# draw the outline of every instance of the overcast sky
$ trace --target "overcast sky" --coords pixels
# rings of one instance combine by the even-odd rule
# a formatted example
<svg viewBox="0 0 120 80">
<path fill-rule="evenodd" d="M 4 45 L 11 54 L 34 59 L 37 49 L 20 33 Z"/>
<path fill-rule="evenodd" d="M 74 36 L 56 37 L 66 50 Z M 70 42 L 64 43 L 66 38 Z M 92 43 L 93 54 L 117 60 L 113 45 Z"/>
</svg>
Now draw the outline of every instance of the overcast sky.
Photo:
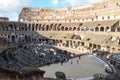
<svg viewBox="0 0 120 80">
<path fill-rule="evenodd" d="M 46 7 L 57 8 L 62 7 L 75 5 L 80 4 L 88 4 L 96 2 L 101 1 L 101 0 L 0 0 L 0 7 L 1 5 L 0 10 L 0 17 L 7 17 L 11 20 L 17 21 L 18 20 L 18 16 L 20 12 L 23 7 L 37 7 L 41 8 Z M 102 0 L 103 1 L 105 0 Z"/>
</svg>

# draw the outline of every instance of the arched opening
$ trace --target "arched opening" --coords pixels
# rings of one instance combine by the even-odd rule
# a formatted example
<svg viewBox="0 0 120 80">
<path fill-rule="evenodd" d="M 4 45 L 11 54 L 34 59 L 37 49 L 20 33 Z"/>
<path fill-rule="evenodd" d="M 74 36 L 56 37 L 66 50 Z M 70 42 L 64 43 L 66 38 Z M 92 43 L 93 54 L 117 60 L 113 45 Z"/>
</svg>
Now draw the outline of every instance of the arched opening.
<svg viewBox="0 0 120 80">
<path fill-rule="evenodd" d="M 53 24 L 50 25 L 50 30 L 54 29 L 53 28 Z"/>
<path fill-rule="evenodd" d="M 106 27 L 105 31 L 109 31 L 109 27 Z"/>
<path fill-rule="evenodd" d="M 113 46 L 112 51 L 112 53 L 115 53 L 115 48 Z"/>
<path fill-rule="evenodd" d="M 64 31 L 64 26 L 62 26 L 61 29 L 61 31 Z"/>
<path fill-rule="evenodd" d="M 80 31 L 80 27 L 79 28 L 78 26 L 77 31 Z"/>
<path fill-rule="evenodd" d="M 28 37 L 29 36 L 25 35 L 25 41 L 28 41 Z"/>
<path fill-rule="evenodd" d="M 28 26 L 30 27 L 31 25 L 29 22 Z"/>
<path fill-rule="evenodd" d="M 31 27 L 29 25 L 28 30 L 31 31 Z"/>
<path fill-rule="evenodd" d="M 78 46 L 80 46 L 80 41 L 78 41 Z"/>
<path fill-rule="evenodd" d="M 50 30 L 49 29 L 49 25 L 46 26 L 46 31 Z"/>
<path fill-rule="evenodd" d="M 15 42 L 15 36 L 14 35 L 10 38 L 12 38 L 12 42 Z"/>
<path fill-rule="evenodd" d="M 84 46 L 84 42 L 81 42 L 81 46 Z"/>
<path fill-rule="evenodd" d="M 59 43 L 59 41 L 57 40 L 55 40 L 55 43 Z"/>
<path fill-rule="evenodd" d="M 101 26 L 100 31 L 104 31 L 104 27 L 102 27 Z"/>
<path fill-rule="evenodd" d="M 86 27 L 86 31 L 89 31 L 89 29 L 90 28 Z"/>
<path fill-rule="evenodd" d="M 104 17 L 102 17 L 102 20 L 104 20 Z"/>
<path fill-rule="evenodd" d="M 57 30 L 58 31 L 60 31 L 60 27 L 58 25 Z"/>
<path fill-rule="evenodd" d="M 120 32 L 120 27 L 118 27 L 117 30 L 117 32 Z"/>
<path fill-rule="evenodd" d="M 96 46 L 97 45 L 93 44 L 93 48 L 96 48 Z"/>
<path fill-rule="evenodd" d="M 93 44 L 89 43 L 89 47 L 92 47 L 92 45 Z"/>
<path fill-rule="evenodd" d="M 39 30 L 41 30 L 41 23 L 39 26 Z"/>
<path fill-rule="evenodd" d="M 14 31 L 18 30 L 17 29 L 17 26 L 14 26 Z M 26 26 L 24 27 L 27 27 L 27 23 Z"/>
<path fill-rule="evenodd" d="M 9 29 L 6 25 L 6 31 L 10 30 Z"/>
<path fill-rule="evenodd" d="M 59 25 L 55 24 L 54 25 L 54 30 L 60 31 L 58 30 L 60 30 Z"/>
<path fill-rule="evenodd" d="M 21 27 L 20 30 L 23 31 L 24 31 L 24 27 Z"/>
<path fill-rule="evenodd" d="M 76 27 L 73 27 L 73 31 L 76 31 Z"/>
<path fill-rule="evenodd" d="M 72 41 L 69 41 L 69 47 L 72 47 L 73 46 Z"/>
<path fill-rule="evenodd" d="M 101 46 L 99 45 L 97 46 L 100 51 L 101 47 Z"/>
<path fill-rule="evenodd" d="M 44 25 L 41 27 L 43 32 L 45 29 L 45 25 Z"/>
<path fill-rule="evenodd" d="M 32 31 L 34 31 L 34 26 L 32 26 Z"/>
<path fill-rule="evenodd" d="M 68 27 L 65 27 L 65 31 L 68 31 Z"/>
<path fill-rule="evenodd" d="M 65 47 L 69 47 L 69 41 L 66 41 L 66 43 Z"/>
<path fill-rule="evenodd" d="M 18 25 L 16 28 L 16 31 L 20 31 L 20 27 Z M 29 26 L 28 25 L 28 27 L 29 27 Z"/>
<path fill-rule="evenodd" d="M 73 28 L 69 27 L 69 31 L 72 31 L 72 29 Z"/>
<path fill-rule="evenodd" d="M 98 16 L 96 16 L 96 20 L 98 20 Z M 95 14 L 96 14 L 96 13 L 95 12 Z"/>
<path fill-rule="evenodd" d="M 25 26 L 25 31 L 27 31 L 27 26 Z"/>
<path fill-rule="evenodd" d="M 53 29 L 54 32 L 56 30 L 56 26 L 54 26 Z"/>
<path fill-rule="evenodd" d="M 110 16 L 108 16 L 108 19 L 110 19 Z"/>
<path fill-rule="evenodd" d="M 61 43 L 62 43 L 62 40 L 58 41 Z"/>
<path fill-rule="evenodd" d="M 97 27 L 95 27 L 95 31 L 99 31 L 99 28 Z"/>
<path fill-rule="evenodd" d="M 31 32 L 31 24 L 28 24 L 28 28 L 27 26 L 29 32 L 30 30 Z M 17 30 L 20 30 L 18 28 L 20 27 L 18 27 Z"/>
<path fill-rule="evenodd" d="M 9 30 L 12 31 L 13 29 L 13 25 L 10 24 L 9 26 Z"/>
<path fill-rule="evenodd" d="M 38 24 L 36 24 L 36 32 L 38 29 Z"/>
<path fill-rule="evenodd" d="M 5 27 L 3 25 L 2 27 L 2 31 L 5 31 Z"/>
</svg>

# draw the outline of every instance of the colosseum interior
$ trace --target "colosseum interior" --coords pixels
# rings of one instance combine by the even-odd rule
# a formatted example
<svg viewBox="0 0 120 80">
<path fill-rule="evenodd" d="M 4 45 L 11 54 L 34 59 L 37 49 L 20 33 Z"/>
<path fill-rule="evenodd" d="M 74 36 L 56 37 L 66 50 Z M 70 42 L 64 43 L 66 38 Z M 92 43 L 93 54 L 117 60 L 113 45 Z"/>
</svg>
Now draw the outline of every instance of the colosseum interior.
<svg viewBox="0 0 120 80">
<path fill-rule="evenodd" d="M 59 49 L 63 48 L 70 48 L 79 50 L 81 53 L 87 53 L 91 54 L 95 51 L 104 51 L 110 53 L 108 54 L 112 54 L 119 53 L 120 51 L 120 0 L 106 0 L 108 1 L 97 3 L 91 4 L 84 6 L 75 6 L 59 8 L 60 9 L 56 10 L 52 8 L 36 8 L 24 7 L 19 15 L 19 17 L 18 21 L 9 21 L 8 18 L 0 18 L 0 41 L 1 41 L 0 45 L 1 51 L 0 51 L 2 56 L 3 54 L 1 53 L 6 53 L 6 54 L 13 50 L 14 54 L 16 49 L 17 52 L 15 53 L 22 51 L 29 54 L 28 52 L 21 49 L 18 49 L 14 48 L 23 45 L 22 48 L 23 47 L 29 51 L 29 50 L 34 51 L 30 49 L 30 45 L 34 44 L 38 46 L 31 46 L 36 48 L 40 45 L 48 45 L 55 46 Z M 1 60 L 0 62 L 2 66 L 8 62 L 1 62 L 5 60 L 0 57 Z M 30 63 L 38 63 L 34 61 Z M 21 55 L 25 56 L 25 55 L 21 53 Z M 13 66 L 12 63 L 10 67 Z M 38 57 L 34 57 L 32 58 L 36 58 Z M 5 65 L 4 68 L 6 68 Z M 27 59 L 23 60 L 24 61 Z M 30 59 L 33 60 L 35 59 Z"/>
</svg>

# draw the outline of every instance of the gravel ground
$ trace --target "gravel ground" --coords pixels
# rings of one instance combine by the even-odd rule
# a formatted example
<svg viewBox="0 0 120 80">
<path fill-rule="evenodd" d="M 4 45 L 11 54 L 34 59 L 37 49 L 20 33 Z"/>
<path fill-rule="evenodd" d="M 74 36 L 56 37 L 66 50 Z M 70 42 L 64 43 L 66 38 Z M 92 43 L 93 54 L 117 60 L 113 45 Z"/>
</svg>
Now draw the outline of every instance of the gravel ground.
<svg viewBox="0 0 120 80">
<path fill-rule="evenodd" d="M 44 75 L 46 77 L 56 78 L 55 73 L 57 71 L 61 71 L 65 73 L 67 79 L 68 78 L 82 78 L 91 77 L 94 75 L 92 74 L 101 73 L 105 75 L 106 75 L 105 71 L 103 70 L 105 69 L 104 65 L 101 61 L 94 57 L 89 55 L 84 55 L 84 57 L 83 55 L 79 61 L 79 58 L 78 57 L 70 60 L 68 62 L 64 63 L 61 65 L 61 63 L 56 64 L 52 64 L 48 66 L 40 67 L 41 70 L 45 70 L 46 71 Z M 72 61 L 72 65 L 71 63 Z"/>
</svg>

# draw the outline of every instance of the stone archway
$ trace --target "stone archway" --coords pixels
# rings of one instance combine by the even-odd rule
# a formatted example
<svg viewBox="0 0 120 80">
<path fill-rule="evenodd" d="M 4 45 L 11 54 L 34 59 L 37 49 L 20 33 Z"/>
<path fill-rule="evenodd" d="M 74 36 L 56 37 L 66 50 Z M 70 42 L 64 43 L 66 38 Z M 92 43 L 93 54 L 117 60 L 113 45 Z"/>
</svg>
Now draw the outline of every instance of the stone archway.
<svg viewBox="0 0 120 80">
<path fill-rule="evenodd" d="M 69 41 L 66 41 L 66 47 L 69 47 Z"/>
<path fill-rule="evenodd" d="M 50 30 L 53 30 L 53 24 L 50 24 Z"/>
<path fill-rule="evenodd" d="M 76 31 L 76 27 L 73 27 L 73 31 Z"/>
<path fill-rule="evenodd" d="M 36 27 L 35 25 L 36 28 L 36 32 L 38 29 L 38 24 L 36 24 Z"/>
<path fill-rule="evenodd" d="M 9 29 L 9 27 L 7 25 L 5 28 L 5 31 L 8 31 Z"/>
<path fill-rule="evenodd" d="M 106 26 L 105 31 L 109 31 L 109 29 L 111 28 L 107 27 Z"/>
<path fill-rule="evenodd" d="M 118 27 L 117 30 L 117 32 L 120 32 L 120 27 Z"/>
<path fill-rule="evenodd" d="M 45 29 L 45 24 L 41 27 L 43 32 Z"/>
<path fill-rule="evenodd" d="M 97 27 L 95 27 L 95 31 L 99 31 L 99 28 Z"/>
<path fill-rule="evenodd" d="M 104 27 L 100 27 L 100 31 L 104 31 Z"/>
<path fill-rule="evenodd" d="M 13 34 L 11 37 L 12 42 L 15 42 L 15 36 Z"/>
<path fill-rule="evenodd" d="M 60 27 L 58 25 L 57 30 L 58 31 L 60 31 Z"/>
<path fill-rule="evenodd" d="M 29 25 L 28 30 L 29 31 L 31 31 L 31 27 Z"/>
<path fill-rule="evenodd" d="M 53 24 L 53 30 L 56 31 L 56 30 L 59 31 L 60 30 L 58 25 L 57 24 Z"/>
<path fill-rule="evenodd" d="M 55 25 L 53 28 L 53 32 L 54 31 L 57 29 Z"/>
<path fill-rule="evenodd" d="M 68 27 L 65 27 L 65 31 L 68 31 Z"/>
<path fill-rule="evenodd" d="M 25 41 L 28 41 L 28 37 L 29 36 L 25 35 Z"/>
<path fill-rule="evenodd" d="M 112 51 L 112 53 L 115 53 L 115 48 L 113 46 Z"/>
<path fill-rule="evenodd" d="M 84 42 L 81 42 L 81 46 L 84 46 L 85 45 Z"/>
<path fill-rule="evenodd" d="M 62 26 L 61 29 L 61 31 L 64 31 L 64 26 Z"/>
<path fill-rule="evenodd" d="M 90 49 L 92 46 L 92 44 L 90 42 L 89 45 Z"/>
<path fill-rule="evenodd" d="M 69 27 L 69 31 L 72 31 L 72 27 Z"/>
<path fill-rule="evenodd" d="M 13 29 L 13 25 L 11 23 L 8 28 L 11 32 Z"/>
<path fill-rule="evenodd" d="M 77 31 L 80 31 L 80 27 L 79 28 L 78 26 Z"/>
<path fill-rule="evenodd" d="M 32 26 L 32 31 L 34 31 L 34 26 Z"/>
<path fill-rule="evenodd" d="M 99 51 L 101 48 L 101 46 L 99 45 L 97 47 Z"/>
<path fill-rule="evenodd" d="M 46 31 L 50 30 L 49 29 L 49 25 L 46 25 Z"/>
<path fill-rule="evenodd" d="M 93 49 L 97 47 L 96 44 L 93 44 Z"/>
</svg>

